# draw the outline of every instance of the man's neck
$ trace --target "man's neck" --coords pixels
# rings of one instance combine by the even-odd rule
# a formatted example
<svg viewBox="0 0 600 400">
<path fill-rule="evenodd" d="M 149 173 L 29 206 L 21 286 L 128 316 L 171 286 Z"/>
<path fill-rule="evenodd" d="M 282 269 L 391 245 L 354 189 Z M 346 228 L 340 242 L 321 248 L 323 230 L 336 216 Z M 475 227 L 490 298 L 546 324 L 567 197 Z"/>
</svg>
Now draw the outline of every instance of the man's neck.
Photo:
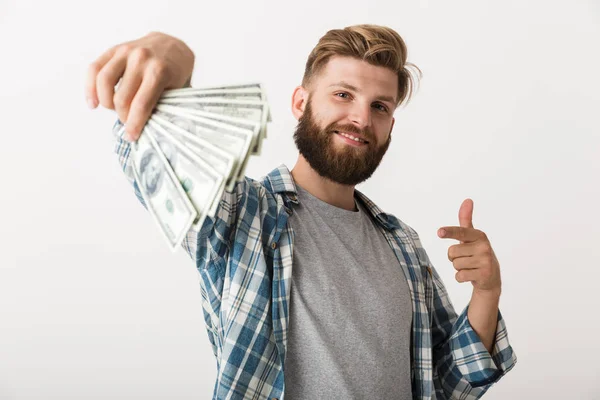
<svg viewBox="0 0 600 400">
<path fill-rule="evenodd" d="M 331 205 L 351 211 L 356 211 L 354 196 L 354 186 L 343 185 L 332 181 L 319 175 L 310 165 L 302 155 L 299 155 L 297 162 L 291 172 L 293 178 L 296 184 L 297 184 L 312 195 L 321 200 Z"/>
</svg>

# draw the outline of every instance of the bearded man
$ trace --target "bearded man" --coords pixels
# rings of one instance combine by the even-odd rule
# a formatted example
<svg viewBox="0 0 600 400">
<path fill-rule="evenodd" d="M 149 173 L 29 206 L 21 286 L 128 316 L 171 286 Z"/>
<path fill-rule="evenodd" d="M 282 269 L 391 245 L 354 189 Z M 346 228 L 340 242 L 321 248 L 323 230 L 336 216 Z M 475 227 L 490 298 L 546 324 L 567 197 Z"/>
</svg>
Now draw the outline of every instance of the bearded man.
<svg viewBox="0 0 600 400">
<path fill-rule="evenodd" d="M 390 213 L 385 213 L 354 186 L 372 177 L 390 145 L 396 108 L 410 98 L 414 86 L 413 65 L 407 62 L 407 47 L 398 32 L 379 25 L 358 25 L 327 31 L 309 55 L 302 82 L 292 93 L 291 109 L 299 122 L 293 136 L 300 154 L 292 171 L 282 164 L 260 180 L 245 177 L 231 192 L 225 190 L 214 218 L 206 218 L 201 228 L 190 230 L 183 244 L 200 273 L 202 289 L 208 295 L 203 304 L 206 327 L 218 367 L 213 399 L 475 399 L 480 397 L 516 364 L 516 356 L 509 343 L 504 321 L 498 307 L 501 290 L 500 267 L 486 235 L 472 226 L 473 201 L 466 199 L 459 212 L 460 226 L 440 228 L 438 236 L 462 241 L 448 250 L 459 281 L 473 283 L 472 301 L 459 316 L 454 310 L 443 283 L 422 246 L 416 231 Z M 129 140 L 117 139 L 119 159 L 140 200 L 139 188 L 128 168 L 130 141 L 136 141 L 163 90 L 190 86 L 195 54 L 178 38 L 155 32 L 144 37 L 111 48 L 90 65 L 85 92 L 91 108 L 101 105 L 114 110 L 125 124 Z"/>
</svg>

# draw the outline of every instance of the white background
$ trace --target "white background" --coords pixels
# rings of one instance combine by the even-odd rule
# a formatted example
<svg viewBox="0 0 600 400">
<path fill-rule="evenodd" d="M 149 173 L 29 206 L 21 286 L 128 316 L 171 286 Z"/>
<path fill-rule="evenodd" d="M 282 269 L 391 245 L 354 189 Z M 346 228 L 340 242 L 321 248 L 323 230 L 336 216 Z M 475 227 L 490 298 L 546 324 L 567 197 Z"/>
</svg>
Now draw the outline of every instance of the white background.
<svg viewBox="0 0 600 400">
<path fill-rule="evenodd" d="M 107 0 L 92 2 L 1 0 L 0 5 L 0 114 L 2 118 L 0 225 L 0 399 L 210 399 L 217 368 L 204 327 L 196 270 L 183 251 L 173 254 L 123 176 L 114 155 L 111 128 L 117 115 L 111 110 L 87 110 L 83 93 L 86 67 L 107 48 L 158 29 L 182 38 L 197 54 L 193 86 L 250 81 L 264 82 L 274 117 L 261 156 L 251 160 L 246 174 L 258 179 L 283 162 L 291 168 L 298 156 L 292 137 L 296 122 L 290 111 L 291 93 L 301 79 L 307 55 L 326 30 L 359 23 L 374 23 L 394 27 L 408 43 L 409 57 L 425 74 L 413 101 L 396 112 L 395 138 L 377 173 L 359 188 L 383 208 L 416 229 L 460 313 L 470 300 L 471 283 L 457 283 L 446 249 L 457 242 L 439 239 L 435 231 L 443 225 L 458 225 L 458 209 L 465 197 L 474 199 L 474 225 L 488 234 L 502 268 L 503 290 L 500 305 L 518 361 L 514 369 L 489 390 L 486 399 L 600 399 L 598 317 L 600 166 L 598 112 L 600 108 L 600 7 L 597 1 L 511 1 L 497 2 L 389 1 L 121 1 Z"/>
</svg>

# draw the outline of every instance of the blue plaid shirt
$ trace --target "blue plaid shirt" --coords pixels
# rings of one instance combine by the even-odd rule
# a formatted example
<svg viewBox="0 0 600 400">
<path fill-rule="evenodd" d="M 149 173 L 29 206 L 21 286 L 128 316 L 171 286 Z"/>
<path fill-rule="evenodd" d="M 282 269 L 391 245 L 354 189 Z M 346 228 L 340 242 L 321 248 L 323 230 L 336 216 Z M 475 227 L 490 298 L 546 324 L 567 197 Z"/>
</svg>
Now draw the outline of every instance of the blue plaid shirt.
<svg viewBox="0 0 600 400">
<path fill-rule="evenodd" d="M 218 372 L 212 399 L 284 399 L 284 361 L 286 353 L 291 279 L 293 260 L 294 232 L 287 222 L 299 200 L 291 174 L 284 164 L 258 181 L 247 177 L 230 192 L 224 192 L 215 218 L 207 218 L 200 230 L 193 230 L 188 233 L 182 245 L 195 263 L 200 275 L 203 313 L 207 332 L 216 360 Z M 518 361 L 508 339 L 504 319 L 499 311 L 493 353 L 489 353 L 468 321 L 468 305 L 460 315 L 456 314 L 444 285 L 422 246 L 416 231 L 392 215 L 382 211 L 362 193 L 355 189 L 355 197 L 365 205 L 389 243 L 407 280 L 412 300 L 411 373 L 413 399 L 478 399 Z M 140 201 L 145 205 L 128 163 L 130 144 L 117 137 L 116 150 L 122 167 Z"/>
</svg>

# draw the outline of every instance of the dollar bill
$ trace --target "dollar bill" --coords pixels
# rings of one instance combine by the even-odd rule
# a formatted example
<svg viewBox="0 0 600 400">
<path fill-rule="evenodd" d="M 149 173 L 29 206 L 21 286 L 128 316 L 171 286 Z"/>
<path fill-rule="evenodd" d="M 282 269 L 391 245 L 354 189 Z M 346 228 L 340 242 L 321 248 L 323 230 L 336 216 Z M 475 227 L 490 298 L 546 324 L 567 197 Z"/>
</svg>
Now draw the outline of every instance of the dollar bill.
<svg viewBox="0 0 600 400">
<path fill-rule="evenodd" d="M 205 219 L 210 213 L 212 205 L 216 197 L 220 198 L 224 188 L 224 178 L 214 169 L 180 142 L 167 133 L 159 124 L 150 118 L 147 125 L 147 134 L 150 134 L 168 161 L 187 196 L 189 197 L 197 213 L 193 228 L 198 229 L 201 227 Z"/>
<path fill-rule="evenodd" d="M 232 174 L 235 166 L 235 161 L 234 157 L 220 149 L 178 126 L 170 121 L 161 117 L 158 113 L 152 115 L 149 121 L 150 124 L 156 124 L 155 129 L 166 138 L 174 143 L 177 148 L 185 148 L 195 156 L 201 159 L 205 165 L 209 165 L 218 175 L 222 181 L 218 190 L 215 195 L 204 208 L 208 208 L 207 215 L 212 218 L 215 215 L 224 190 L 232 191 L 235 185 L 235 178 Z"/>
<path fill-rule="evenodd" d="M 255 142 L 255 134 L 253 131 L 192 114 L 183 109 L 175 110 L 170 108 L 168 112 L 161 110 L 166 114 L 182 117 L 188 120 L 194 134 L 235 157 L 237 162 L 232 173 L 236 181 L 243 181 L 245 172 L 241 167 L 245 165 L 246 158 L 250 156 L 251 145 Z"/>
<path fill-rule="evenodd" d="M 222 86 L 213 86 L 193 88 L 172 89 L 163 92 L 163 97 L 176 97 L 182 95 L 187 95 L 187 93 L 206 93 L 217 94 L 221 93 L 225 94 L 234 93 L 243 93 L 247 92 L 258 93 L 260 94 L 260 101 L 267 102 L 266 90 L 263 84 L 256 82 L 254 83 L 239 83 Z M 272 122 L 271 114 L 269 109 L 267 120 L 268 122 Z"/>
<path fill-rule="evenodd" d="M 195 128 L 187 119 L 177 116 L 164 113 L 160 111 L 156 111 L 150 118 L 163 128 L 166 134 L 178 141 L 207 163 L 213 167 L 221 176 L 228 177 L 232 176 L 237 160 L 234 156 L 193 133 Z"/>
<path fill-rule="evenodd" d="M 172 252 L 178 248 L 197 217 L 196 210 L 179 183 L 178 179 L 166 158 L 145 127 L 138 140 L 131 144 L 131 163 L 134 176 L 143 199 L 150 213 L 166 239 Z"/>
<path fill-rule="evenodd" d="M 257 89 L 241 89 L 223 90 L 219 89 L 215 90 L 209 90 L 190 88 L 186 88 L 185 90 L 177 89 L 163 92 L 162 98 L 184 98 L 191 97 L 211 99 L 219 99 L 260 101 L 264 101 L 262 92 Z"/>
<path fill-rule="evenodd" d="M 266 128 L 268 120 L 269 107 L 267 103 L 263 101 L 256 101 L 232 99 L 224 99 L 189 96 L 180 97 L 166 98 L 160 98 L 158 104 L 172 105 L 193 110 L 199 110 L 216 114 L 228 116 L 257 122 L 261 128 L 261 137 L 265 140 L 267 132 Z"/>
<path fill-rule="evenodd" d="M 234 117 L 227 115 L 213 113 L 197 108 L 193 104 L 189 107 L 182 107 L 174 105 L 157 104 L 155 113 L 167 113 L 171 112 L 188 113 L 213 120 L 223 122 L 233 126 L 252 131 L 255 139 L 252 147 L 251 154 L 256 156 L 261 155 L 263 139 L 260 133 L 263 128 L 260 126 L 259 122 L 241 118 Z M 177 117 L 173 116 L 173 118 L 177 118 L 178 122 L 182 128 L 192 131 L 194 130 L 190 128 L 190 122 L 184 117 Z"/>
<path fill-rule="evenodd" d="M 263 141 L 267 135 L 267 123 L 271 121 L 270 109 L 267 103 L 264 87 L 258 83 L 169 90 L 164 92 L 155 107 L 138 140 L 131 144 L 128 163 L 124 171 L 128 178 L 135 181 L 146 206 L 173 251 L 177 249 L 190 231 L 200 229 L 206 220 L 215 216 L 225 191 L 233 191 L 237 182 L 244 180 L 246 167 L 251 156 L 261 154 Z M 120 120 L 113 126 L 113 133 L 123 141 L 125 126 Z M 126 158 L 127 148 L 118 153 Z M 123 146 L 123 142 L 119 140 L 118 145 Z"/>
<path fill-rule="evenodd" d="M 175 93 L 170 93 L 167 95 L 163 95 L 163 99 L 189 98 L 204 99 L 211 99 L 219 101 L 228 100 L 238 100 L 262 102 L 266 103 L 265 96 L 259 89 L 238 89 L 224 90 L 220 89 L 214 90 L 192 89 L 188 89 L 181 92 Z M 266 125 L 263 131 L 261 131 L 263 139 L 267 137 Z M 267 122 L 271 122 L 270 110 L 267 110 Z M 259 118 L 256 119 L 260 122 Z"/>
</svg>

